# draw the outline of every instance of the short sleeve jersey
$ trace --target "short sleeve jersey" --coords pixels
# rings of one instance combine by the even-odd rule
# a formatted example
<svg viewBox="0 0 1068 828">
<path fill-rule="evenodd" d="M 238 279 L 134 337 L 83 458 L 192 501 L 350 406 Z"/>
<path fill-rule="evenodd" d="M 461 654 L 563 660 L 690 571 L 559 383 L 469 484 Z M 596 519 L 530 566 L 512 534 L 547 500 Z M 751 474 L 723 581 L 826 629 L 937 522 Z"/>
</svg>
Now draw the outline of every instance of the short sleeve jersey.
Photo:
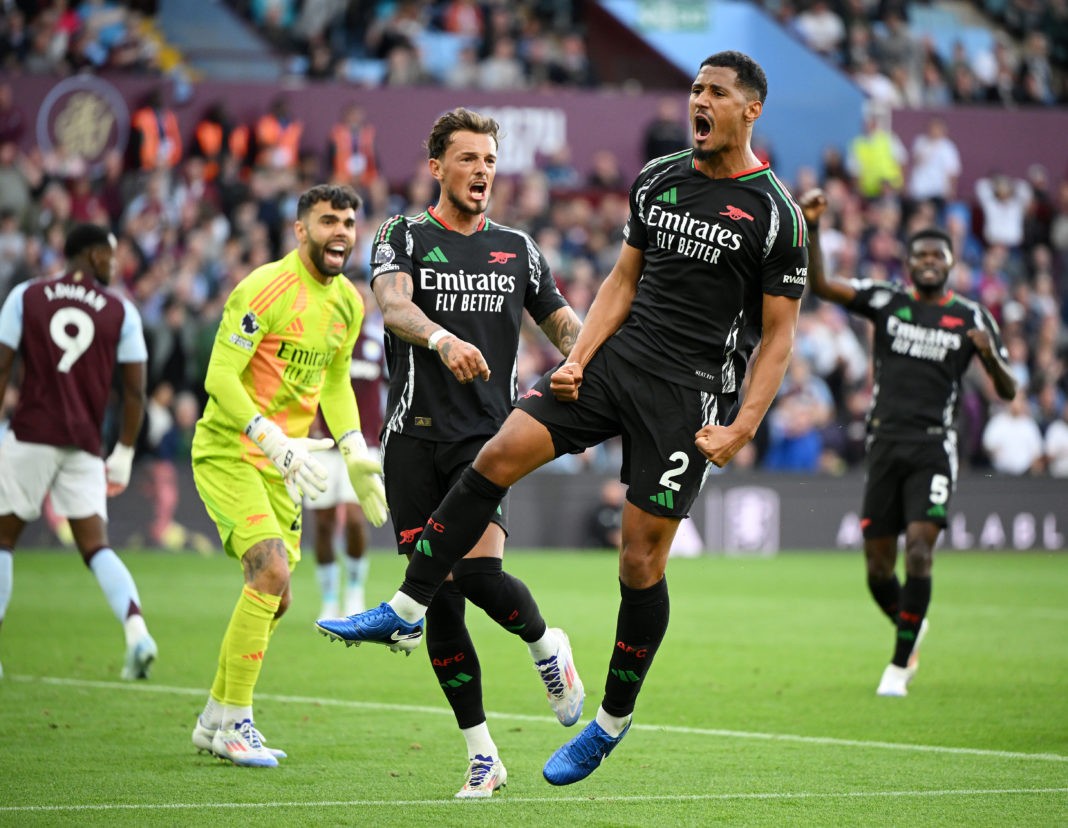
<svg viewBox="0 0 1068 828">
<path fill-rule="evenodd" d="M 15 287 L 0 311 L 0 342 L 19 352 L 24 363 L 24 380 L 10 426 L 20 441 L 64 447 L 72 446 L 96 455 L 101 453 L 101 433 L 116 363 L 146 363 L 147 353 L 140 314 L 128 300 L 80 271 L 53 278 L 36 280 Z"/>
<path fill-rule="evenodd" d="M 976 349 L 967 334 L 972 329 L 986 330 L 992 337 L 995 349 L 1007 360 L 1007 354 L 997 324 L 987 309 L 978 303 L 950 292 L 937 304 L 919 301 L 914 290 L 897 284 L 867 280 L 852 280 L 856 298 L 846 307 L 874 322 L 874 393 L 868 420 L 869 434 L 897 440 L 942 442 L 947 436 L 955 437 L 960 403 L 961 379 Z"/>
<path fill-rule="evenodd" d="M 543 255 L 528 234 L 483 218 L 475 232 L 465 236 L 442 223 L 430 209 L 415 217 L 394 216 L 380 226 L 372 247 L 372 281 L 388 272 L 410 273 L 413 283 L 412 301 L 433 321 L 479 348 L 490 368 L 491 380 L 459 384 L 435 351 L 413 346 L 386 329 L 385 341 L 390 378 L 385 429 L 417 438 L 449 442 L 495 433 L 511 409 L 518 392 L 518 343 L 524 307 L 538 324 L 565 304 Z"/>
<path fill-rule="evenodd" d="M 767 164 L 730 178 L 710 179 L 694 167 L 692 149 L 650 161 L 639 174 L 630 191 L 630 216 L 624 231 L 626 243 L 644 252 L 644 268 L 628 318 L 606 345 L 632 363 L 682 385 L 716 393 L 734 393 L 740 388 L 747 362 L 761 335 L 763 294 L 801 297 L 807 276 L 807 229 L 798 205 Z"/>
<path fill-rule="evenodd" d="M 259 267 L 237 285 L 227 300 L 213 347 L 213 360 L 217 349 L 236 349 L 249 358 L 239 380 L 260 413 L 277 423 L 290 437 L 307 436 L 318 407 L 326 369 L 336 358 L 348 362 L 364 317 L 363 299 L 348 278 L 338 277 L 323 285 L 310 275 L 295 250 L 281 260 Z M 226 401 L 211 397 L 197 426 L 193 444 L 193 461 L 209 457 L 239 457 L 255 464 L 262 462 L 262 452 L 251 450 L 252 443 L 239 437 L 247 423 L 236 420 Z"/>
</svg>

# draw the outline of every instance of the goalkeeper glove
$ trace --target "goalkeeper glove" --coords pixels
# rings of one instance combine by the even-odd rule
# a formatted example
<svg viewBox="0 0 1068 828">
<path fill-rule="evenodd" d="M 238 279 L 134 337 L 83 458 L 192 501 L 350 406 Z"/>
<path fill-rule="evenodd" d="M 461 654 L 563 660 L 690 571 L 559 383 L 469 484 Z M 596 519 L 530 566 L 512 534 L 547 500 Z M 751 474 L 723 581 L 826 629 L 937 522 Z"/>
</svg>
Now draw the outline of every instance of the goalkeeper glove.
<svg viewBox="0 0 1068 828">
<path fill-rule="evenodd" d="M 378 527 L 384 525 L 387 515 L 387 506 L 383 483 L 380 475 L 382 471 L 381 464 L 369 455 L 363 435 L 359 430 L 351 430 L 343 435 L 338 441 L 338 446 L 345 461 L 353 489 L 368 520 L 373 526 Z"/>
<path fill-rule="evenodd" d="M 107 496 L 116 496 L 125 490 L 130 481 L 135 448 L 117 442 L 112 452 L 105 462 L 107 490 Z"/>
<path fill-rule="evenodd" d="M 327 472 L 320 462 L 314 458 L 312 452 L 325 450 L 333 447 L 333 440 L 326 438 L 321 439 L 305 438 L 290 438 L 274 422 L 257 413 L 245 427 L 245 434 L 255 443 L 273 463 L 281 474 L 288 493 L 295 504 L 302 503 L 302 493 L 306 493 L 313 500 L 326 490 Z"/>
</svg>

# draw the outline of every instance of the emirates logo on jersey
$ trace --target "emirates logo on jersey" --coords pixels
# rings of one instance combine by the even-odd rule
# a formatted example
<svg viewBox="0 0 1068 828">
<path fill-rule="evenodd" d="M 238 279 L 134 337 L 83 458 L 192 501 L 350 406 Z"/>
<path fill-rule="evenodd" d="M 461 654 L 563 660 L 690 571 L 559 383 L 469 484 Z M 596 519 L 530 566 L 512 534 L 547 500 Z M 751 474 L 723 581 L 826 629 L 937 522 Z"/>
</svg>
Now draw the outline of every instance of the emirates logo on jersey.
<svg viewBox="0 0 1068 828">
<path fill-rule="evenodd" d="M 732 205 L 727 205 L 726 210 L 719 213 L 719 215 L 724 216 L 736 221 L 738 220 L 745 219 L 749 221 L 754 221 L 754 217 L 743 210 Z"/>
</svg>

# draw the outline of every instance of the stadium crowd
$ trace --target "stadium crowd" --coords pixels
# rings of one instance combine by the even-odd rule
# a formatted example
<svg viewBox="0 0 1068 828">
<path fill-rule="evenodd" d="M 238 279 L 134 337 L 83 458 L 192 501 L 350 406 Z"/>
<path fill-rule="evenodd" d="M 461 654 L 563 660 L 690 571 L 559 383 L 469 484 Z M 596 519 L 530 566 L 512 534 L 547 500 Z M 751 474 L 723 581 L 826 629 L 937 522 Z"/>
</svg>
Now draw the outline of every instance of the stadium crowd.
<svg viewBox="0 0 1068 828">
<path fill-rule="evenodd" d="M 353 280 L 367 281 L 371 230 L 389 215 L 419 213 L 436 199 L 435 183 L 424 168 L 412 169 L 403 188 L 392 187 L 379 172 L 373 136 L 374 113 L 353 107 L 325 146 L 303 146 L 280 100 L 254 124 L 232 125 L 218 107 L 205 112 L 194 133 L 169 141 L 167 112 L 157 97 L 134 114 L 132 145 L 95 171 L 60 155 L 18 149 L 27 119 L 11 107 L 10 87 L 0 82 L 0 300 L 20 281 L 61 272 L 64 233 L 76 221 L 108 225 L 119 239 L 120 282 L 143 314 L 149 348 L 149 411 L 140 453 L 163 465 L 187 458 L 194 423 L 204 403 L 203 376 L 223 303 L 238 279 L 295 246 L 290 232 L 298 193 L 321 180 L 345 180 L 366 196 L 359 247 L 349 263 Z M 1010 406 L 1000 406 L 982 371 L 969 372 L 962 402 L 961 463 L 1006 473 L 1068 475 L 1068 171 L 1032 166 L 1025 180 L 996 175 L 979 181 L 973 193 L 956 191 L 962 159 L 939 118 L 908 148 L 893 133 L 877 93 L 869 92 L 873 104 L 866 129 L 847 147 L 833 147 L 790 182 L 796 195 L 820 185 L 830 198 L 821 235 L 829 274 L 901 280 L 903 241 L 912 230 L 941 222 L 956 240 L 952 290 L 985 303 L 1000 324 L 1023 395 Z M 840 309 L 808 297 L 803 305 L 793 365 L 759 436 L 732 464 L 788 471 L 838 473 L 861 464 L 864 453 L 864 415 L 871 397 L 869 330 Z M 615 260 L 628 210 L 626 190 L 635 173 L 604 152 L 588 176 L 580 176 L 563 153 L 516 177 L 498 177 L 490 217 L 529 232 L 543 250 L 566 297 L 581 315 Z M 547 53 L 561 55 L 573 26 L 571 3 L 398 2 L 387 17 L 368 16 L 363 25 L 332 26 L 332 17 L 374 4 L 254 2 L 246 10 L 261 25 L 279 24 L 288 39 L 317 8 L 320 32 L 347 33 L 339 49 L 378 48 L 386 57 L 416 25 L 458 29 L 478 38 L 480 54 L 496 52 L 494 32 L 519 32 L 513 54 L 529 55 L 539 37 L 556 44 Z M 907 50 L 890 48 L 899 4 L 853 1 L 849 37 L 836 43 L 826 53 L 854 71 L 873 58 L 891 78 Z M 662 117 L 650 112 L 647 156 L 689 145 L 687 129 L 669 109 Z M 526 389 L 554 358 L 531 323 L 523 338 L 519 382 Z M 619 465 L 612 446 L 553 464 L 559 472 L 586 467 L 613 474 Z M 522 86 L 535 81 L 593 84 L 596 76 L 576 58 L 573 73 L 537 75 L 524 63 Z M 116 3 L 50 3 L 49 20 L 93 19 L 89 12 Z M 33 46 L 13 50 L 9 15 L 1 61 L 34 72 Z M 1056 22 L 1031 16 L 1018 22 L 1027 44 L 1036 31 L 1053 32 Z M 862 60 L 849 48 L 862 24 L 871 31 L 871 50 Z M 803 34 L 802 15 L 788 16 L 790 0 L 763 4 Z M 46 12 L 24 15 L 31 30 Z M 804 14 L 829 6 L 817 0 L 806 5 Z M 306 49 L 304 44 L 278 41 L 279 48 Z M 1029 4 L 1006 1 L 1004 14 Z M 1048 12 L 1056 17 L 1066 4 L 1051 3 Z M 918 76 L 929 75 L 930 53 Z M 774 143 L 761 149 L 774 161 Z"/>
</svg>

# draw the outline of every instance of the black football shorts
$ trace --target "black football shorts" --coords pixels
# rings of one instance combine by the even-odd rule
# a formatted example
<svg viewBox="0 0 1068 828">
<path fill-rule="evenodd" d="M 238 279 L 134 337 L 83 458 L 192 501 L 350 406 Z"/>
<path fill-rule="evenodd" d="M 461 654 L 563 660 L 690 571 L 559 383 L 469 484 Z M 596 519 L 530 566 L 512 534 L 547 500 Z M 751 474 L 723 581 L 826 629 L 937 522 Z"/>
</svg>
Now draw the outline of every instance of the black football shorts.
<svg viewBox="0 0 1068 828">
<path fill-rule="evenodd" d="M 737 394 L 712 394 L 673 383 L 626 362 L 608 348 L 601 348 L 584 370 L 578 400 L 560 403 L 551 392 L 549 371 L 516 405 L 548 428 L 557 454 L 577 453 L 617 435 L 622 435 L 623 461 L 619 479 L 628 486 L 627 500 L 642 510 L 659 515 L 678 518 L 686 517 L 699 493 L 710 465 L 695 444 L 695 433 L 706 424 L 726 422 L 736 404 Z"/>
<path fill-rule="evenodd" d="M 861 517 L 864 538 L 896 536 L 910 523 L 924 520 L 945 528 L 950 500 L 956 485 L 956 446 L 937 442 L 899 441 L 875 438 L 871 441 L 866 460 L 866 482 Z"/>
<path fill-rule="evenodd" d="M 448 443 L 415 438 L 386 430 L 381 447 L 385 490 L 391 519 L 396 535 L 398 553 L 407 555 L 413 552 L 428 519 L 467 466 L 471 464 L 488 437 L 481 436 L 456 443 Z M 508 496 L 506 494 L 491 522 L 499 524 L 507 536 Z"/>
</svg>

